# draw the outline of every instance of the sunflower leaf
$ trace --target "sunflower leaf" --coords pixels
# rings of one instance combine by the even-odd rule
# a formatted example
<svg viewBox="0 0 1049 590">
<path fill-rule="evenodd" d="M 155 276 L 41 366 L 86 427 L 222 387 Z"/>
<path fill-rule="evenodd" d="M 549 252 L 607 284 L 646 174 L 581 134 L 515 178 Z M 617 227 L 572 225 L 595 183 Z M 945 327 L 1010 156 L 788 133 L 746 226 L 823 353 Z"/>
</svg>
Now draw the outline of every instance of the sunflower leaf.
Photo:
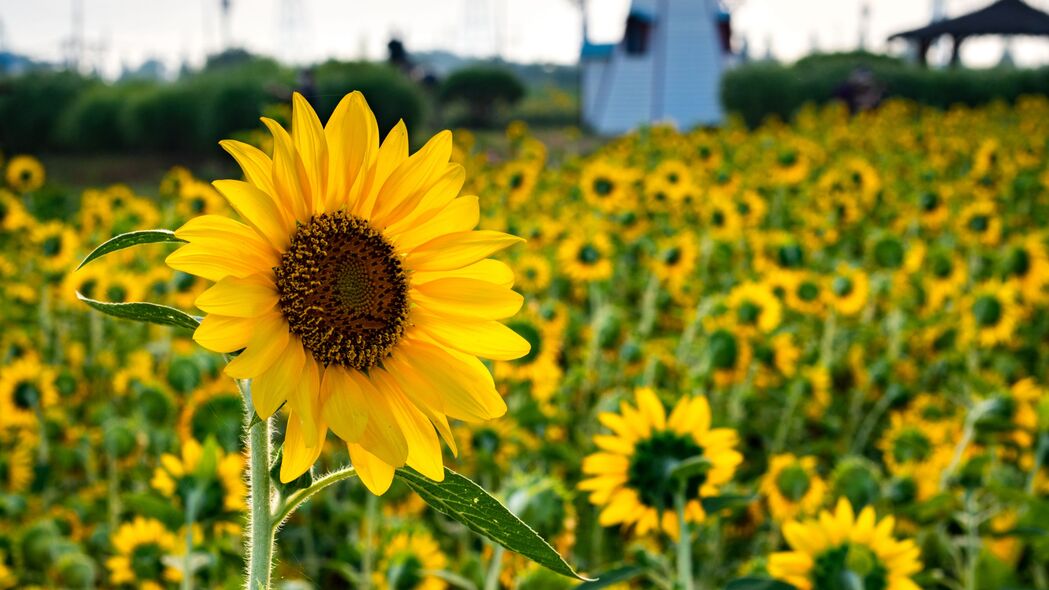
<svg viewBox="0 0 1049 590">
<path fill-rule="evenodd" d="M 173 231 L 162 229 L 153 229 L 128 232 L 113 237 L 100 245 L 87 255 L 77 268 L 78 270 L 90 262 L 106 254 L 137 245 L 151 243 L 183 243 L 187 241 L 175 236 Z"/>
<path fill-rule="evenodd" d="M 398 476 L 433 508 L 463 524 L 475 532 L 557 573 L 585 581 L 591 581 L 576 573 L 552 547 L 530 527 L 473 481 L 445 467 L 445 478 L 443 482 L 434 482 L 411 468 L 402 468 L 397 471 Z"/>
<path fill-rule="evenodd" d="M 576 586 L 576 590 L 597 590 L 609 587 L 616 584 L 626 582 L 639 576 L 645 573 L 645 568 L 640 566 L 632 565 L 626 565 L 605 572 L 601 574 L 599 579 L 586 582 Z"/>
<path fill-rule="evenodd" d="M 77 298 L 89 306 L 108 315 L 119 318 L 142 322 L 179 327 L 190 329 L 196 329 L 200 322 L 199 318 L 190 315 L 180 310 L 163 305 L 145 302 L 109 303 L 88 298 L 77 291 Z"/>
<path fill-rule="evenodd" d="M 746 577 L 733 580 L 728 583 L 725 590 L 796 590 L 795 586 L 782 581 L 769 578 L 751 577 Z"/>
<path fill-rule="evenodd" d="M 721 495 L 723 496 L 706 497 L 701 499 L 702 508 L 707 513 L 713 513 L 724 509 L 747 506 L 756 499 L 752 496 L 738 495 Z"/>
</svg>

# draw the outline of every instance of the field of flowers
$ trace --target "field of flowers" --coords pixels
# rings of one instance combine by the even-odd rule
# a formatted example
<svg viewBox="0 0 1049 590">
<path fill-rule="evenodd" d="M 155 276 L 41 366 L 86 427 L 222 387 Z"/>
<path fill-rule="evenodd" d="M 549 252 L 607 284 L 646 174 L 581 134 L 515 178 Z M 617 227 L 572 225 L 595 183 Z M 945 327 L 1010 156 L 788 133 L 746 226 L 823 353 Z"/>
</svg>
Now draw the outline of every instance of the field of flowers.
<svg viewBox="0 0 1049 590">
<path fill-rule="evenodd" d="M 531 345 L 525 353 L 485 363 L 508 410 L 496 419 L 468 424 L 452 418 L 499 415 L 488 406 L 425 415 L 426 441 L 444 440 L 443 463 L 490 491 L 589 579 L 585 588 L 869 590 L 1049 589 L 1049 99 L 1027 97 L 1016 104 L 938 111 L 898 101 L 852 118 L 839 106 L 804 110 L 791 125 L 771 121 L 751 131 L 737 121 L 717 130 L 648 129 L 612 140 L 586 155 L 538 140 L 523 124 L 510 125 L 498 151 L 468 131 L 456 132 L 450 158 L 466 171 L 462 194 L 479 196 L 480 227 L 526 238 L 472 268 L 473 283 L 491 286 L 493 305 L 471 292 L 425 288 L 436 267 L 413 270 L 413 298 L 451 317 L 473 312 L 504 323 Z M 174 244 L 155 243 L 114 251 L 76 270 L 91 249 L 117 234 L 239 214 L 267 233 L 249 208 L 183 168 L 174 168 L 150 195 L 118 185 L 70 193 L 48 185 L 44 168 L 32 156 L 8 155 L 0 198 L 0 346 L 0 588 L 239 588 L 244 570 L 248 472 L 242 392 L 215 348 L 217 323 L 249 316 L 209 289 L 213 281 L 188 273 L 196 235 L 173 256 Z M 327 488 L 299 508 L 279 530 L 272 584 L 278 588 L 556 590 L 581 584 L 470 532 L 387 468 L 380 436 L 324 405 L 333 434 L 308 447 L 310 413 L 294 395 L 267 400 L 260 380 L 254 405 L 273 403 L 276 442 L 288 441 L 271 469 L 275 498 L 291 498 L 326 472 L 354 463 L 360 476 Z M 334 363 L 395 377 L 416 407 L 456 386 L 455 372 L 488 351 L 501 341 L 462 319 L 458 328 L 429 327 L 435 342 L 466 339 L 446 369 L 397 375 L 392 356 L 381 370 L 301 336 L 307 351 L 325 350 Z M 130 322 L 99 313 L 77 298 L 109 302 L 153 302 L 207 317 L 194 343 L 192 329 Z M 250 135 L 279 164 L 286 134 Z M 314 378 L 320 363 L 300 354 L 292 380 Z M 433 461 L 409 446 L 407 464 L 428 476 Z M 297 321 L 283 299 L 297 283 L 277 271 L 285 317 Z M 255 340 L 226 347 L 244 365 Z M 251 159 L 239 151 L 247 179 L 258 185 Z M 297 236 L 289 247 L 306 261 L 312 254 Z M 312 221 L 293 230 L 309 236 L 326 229 Z M 305 158 L 298 174 L 305 187 L 313 177 Z M 493 292 L 510 285 L 509 266 L 516 299 Z M 412 323 L 433 321 L 411 307 Z"/>
</svg>

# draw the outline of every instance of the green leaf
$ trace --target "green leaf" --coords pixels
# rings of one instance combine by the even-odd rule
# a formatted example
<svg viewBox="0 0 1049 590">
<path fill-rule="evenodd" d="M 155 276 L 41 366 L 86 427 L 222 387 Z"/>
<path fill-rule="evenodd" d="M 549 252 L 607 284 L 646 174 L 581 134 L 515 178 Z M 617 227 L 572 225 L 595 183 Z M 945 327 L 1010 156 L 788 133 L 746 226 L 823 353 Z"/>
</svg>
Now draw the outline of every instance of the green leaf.
<svg viewBox="0 0 1049 590">
<path fill-rule="evenodd" d="M 397 471 L 398 476 L 433 508 L 462 523 L 472 530 L 527 558 L 557 573 L 586 581 L 591 580 L 576 573 L 552 547 L 531 528 L 473 481 L 445 467 L 445 478 L 443 482 L 434 482 L 410 468 L 402 468 Z"/>
<path fill-rule="evenodd" d="M 723 495 L 719 496 L 702 498 L 701 503 L 704 512 L 711 514 L 727 508 L 743 507 L 748 505 L 755 500 L 755 496 L 731 495 Z"/>
<path fill-rule="evenodd" d="M 768 578 L 749 577 L 732 580 L 728 584 L 724 590 L 797 590 L 794 586 L 785 582 Z"/>
<path fill-rule="evenodd" d="M 119 318 L 143 322 L 180 327 L 190 329 L 196 329 L 201 320 L 180 310 L 166 306 L 147 302 L 107 303 L 88 298 L 77 291 L 77 298 L 89 306 L 108 315 Z"/>
<path fill-rule="evenodd" d="M 644 573 L 645 568 L 631 565 L 621 567 L 602 573 L 597 580 L 588 581 L 576 586 L 576 590 L 597 590 L 605 588 L 615 584 L 625 582 L 639 576 Z"/>
<path fill-rule="evenodd" d="M 155 243 L 183 243 L 187 241 L 175 236 L 173 231 L 161 229 L 127 232 L 111 238 L 93 250 L 80 264 L 77 269 L 106 254 L 140 244 Z"/>
<path fill-rule="evenodd" d="M 687 480 L 692 477 L 704 474 L 709 471 L 712 465 L 710 460 L 701 455 L 697 455 L 684 460 L 679 463 L 670 471 L 670 477 L 676 479 Z"/>
</svg>

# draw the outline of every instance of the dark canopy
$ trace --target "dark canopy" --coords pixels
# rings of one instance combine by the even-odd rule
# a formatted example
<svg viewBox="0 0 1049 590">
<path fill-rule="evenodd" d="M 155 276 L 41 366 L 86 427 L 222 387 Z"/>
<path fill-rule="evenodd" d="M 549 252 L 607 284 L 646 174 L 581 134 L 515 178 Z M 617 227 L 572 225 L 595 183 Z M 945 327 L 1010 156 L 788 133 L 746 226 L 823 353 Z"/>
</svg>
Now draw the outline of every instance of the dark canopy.
<svg viewBox="0 0 1049 590">
<path fill-rule="evenodd" d="M 981 35 L 1036 35 L 1049 36 L 1049 14 L 1032 7 L 1020 0 L 999 0 L 988 6 L 968 14 L 935 22 L 925 27 L 893 34 L 889 39 L 904 38 L 918 43 L 923 63 L 929 46 L 935 39 L 943 35 L 951 36 L 955 44 L 952 54 L 952 63 L 958 63 L 958 48 L 964 38 Z"/>
</svg>

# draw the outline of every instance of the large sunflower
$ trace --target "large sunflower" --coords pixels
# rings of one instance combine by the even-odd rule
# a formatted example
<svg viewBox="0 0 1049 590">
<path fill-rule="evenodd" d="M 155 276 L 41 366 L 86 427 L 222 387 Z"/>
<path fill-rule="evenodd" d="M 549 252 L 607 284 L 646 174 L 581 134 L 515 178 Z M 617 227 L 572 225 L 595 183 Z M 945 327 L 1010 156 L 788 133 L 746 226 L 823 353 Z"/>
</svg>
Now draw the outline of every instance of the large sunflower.
<svg viewBox="0 0 1049 590">
<path fill-rule="evenodd" d="M 898 541 L 892 535 L 895 519 L 890 516 L 878 521 L 873 507 L 867 506 L 856 516 L 850 502 L 842 497 L 833 513 L 826 511 L 821 512 L 818 519 L 788 522 L 783 528 L 783 534 L 793 551 L 773 553 L 769 558 L 768 571 L 775 578 L 788 582 L 800 590 L 826 590 L 849 587 L 856 587 L 868 590 L 920 590 L 918 585 L 909 577 L 921 570 L 920 550 L 912 540 Z M 853 580 L 854 584 L 846 586 L 846 580 Z"/>
<path fill-rule="evenodd" d="M 394 468 L 407 464 L 437 481 L 444 477 L 438 432 L 452 446 L 448 417 L 477 422 L 502 415 L 507 409 L 480 357 L 507 361 L 528 353 L 528 342 L 496 320 L 515 314 L 523 298 L 511 290 L 513 272 L 504 264 L 486 257 L 521 240 L 495 231 L 473 231 L 479 220 L 478 197 L 457 197 L 465 178 L 463 166 L 450 162 L 452 134 L 442 131 L 409 158 L 407 130 L 400 122 L 379 145 L 376 120 L 360 92 L 344 96 L 324 128 L 310 105 L 297 93 L 293 99 L 291 134 L 273 120 L 262 118 L 273 136 L 273 158 L 242 142 L 224 141 L 221 145 L 239 162 L 247 181 L 224 180 L 213 183 L 244 221 L 209 215 L 192 219 L 175 233 L 188 242 L 167 258 L 170 267 L 217 282 L 195 300 L 207 314 L 193 338 L 213 352 L 242 352 L 225 367 L 226 375 L 252 381 L 251 399 L 259 416 L 266 419 L 287 401 L 289 416 L 280 478 L 288 482 L 307 470 L 318 457 L 328 427 L 348 443 L 351 459 L 364 483 L 375 493 L 383 493 L 391 482 Z"/>
<path fill-rule="evenodd" d="M 589 478 L 579 483 L 579 489 L 590 492 L 590 503 L 603 506 L 598 520 L 605 526 L 616 525 L 635 526 L 639 536 L 660 528 L 672 536 L 678 535 L 678 524 L 672 509 L 677 482 L 668 474 L 678 462 L 702 455 L 710 462 L 710 470 L 687 479 L 685 517 L 690 522 L 700 522 L 706 517 L 700 498 L 716 496 L 723 485 L 731 480 L 743 457 L 735 448 L 738 436 L 733 429 L 711 428 L 710 408 L 705 396 L 682 397 L 668 416 L 662 403 L 652 389 L 639 387 L 635 392 L 636 406 L 622 401 L 619 413 L 602 413 L 598 418 L 614 434 L 594 436 L 594 443 L 601 450 L 584 458 L 581 470 Z"/>
<path fill-rule="evenodd" d="M 112 537 L 112 544 L 116 554 L 105 561 L 110 575 L 110 582 L 114 585 L 132 585 L 143 590 L 160 590 L 168 586 L 168 582 L 182 580 L 181 571 L 165 563 L 165 556 L 180 553 L 181 546 L 175 534 L 167 530 L 161 522 L 155 519 L 138 516 L 131 522 L 121 525 Z"/>
</svg>

